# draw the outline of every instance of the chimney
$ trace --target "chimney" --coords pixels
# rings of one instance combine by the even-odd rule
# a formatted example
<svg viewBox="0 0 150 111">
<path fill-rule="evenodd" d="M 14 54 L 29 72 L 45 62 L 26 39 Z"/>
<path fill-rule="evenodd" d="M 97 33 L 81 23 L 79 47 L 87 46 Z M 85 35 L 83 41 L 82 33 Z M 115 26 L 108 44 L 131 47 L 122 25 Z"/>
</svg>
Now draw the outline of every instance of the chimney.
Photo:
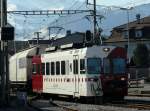
<svg viewBox="0 0 150 111">
<path fill-rule="evenodd" d="M 137 23 L 140 24 L 140 20 L 141 16 L 140 14 L 136 14 Z"/>
<path fill-rule="evenodd" d="M 66 36 L 72 35 L 71 34 L 71 30 L 67 30 L 66 32 Z"/>
</svg>

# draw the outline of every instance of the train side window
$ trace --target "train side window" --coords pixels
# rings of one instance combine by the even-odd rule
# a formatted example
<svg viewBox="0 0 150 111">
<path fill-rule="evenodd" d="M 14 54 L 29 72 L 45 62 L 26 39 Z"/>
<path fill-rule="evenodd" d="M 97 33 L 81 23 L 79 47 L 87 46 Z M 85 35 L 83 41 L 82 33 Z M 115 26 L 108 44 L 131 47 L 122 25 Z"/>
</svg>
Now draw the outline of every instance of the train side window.
<svg viewBox="0 0 150 111">
<path fill-rule="evenodd" d="M 45 63 L 42 63 L 42 75 L 45 75 Z"/>
<path fill-rule="evenodd" d="M 72 64 L 71 62 L 69 66 L 70 68 L 70 72 L 72 72 Z"/>
<path fill-rule="evenodd" d="M 37 64 L 37 74 L 40 74 L 40 64 Z"/>
<path fill-rule="evenodd" d="M 51 62 L 51 75 L 55 75 L 55 66 L 54 62 Z"/>
<path fill-rule="evenodd" d="M 64 75 L 66 74 L 66 69 L 65 64 L 66 66 L 65 61 L 61 61 L 61 74 Z"/>
<path fill-rule="evenodd" d="M 56 75 L 60 75 L 60 62 L 58 60 L 56 63 Z"/>
<path fill-rule="evenodd" d="M 78 74 L 78 60 L 76 59 L 74 60 L 73 61 L 73 70 L 74 74 Z"/>
<path fill-rule="evenodd" d="M 33 75 L 37 74 L 36 65 L 37 64 L 33 64 L 32 70 L 32 74 L 35 74 Z"/>
<path fill-rule="evenodd" d="M 72 65 L 73 64 L 69 63 L 69 60 L 66 60 L 65 63 L 65 70 L 67 76 L 68 74 L 69 76 L 70 72 L 72 72 Z M 70 68 L 70 66 L 71 66 L 71 67 Z"/>
<path fill-rule="evenodd" d="M 80 59 L 80 74 L 85 74 L 85 59 Z"/>
<path fill-rule="evenodd" d="M 50 68 L 49 63 L 46 63 L 46 75 L 50 75 Z"/>
</svg>

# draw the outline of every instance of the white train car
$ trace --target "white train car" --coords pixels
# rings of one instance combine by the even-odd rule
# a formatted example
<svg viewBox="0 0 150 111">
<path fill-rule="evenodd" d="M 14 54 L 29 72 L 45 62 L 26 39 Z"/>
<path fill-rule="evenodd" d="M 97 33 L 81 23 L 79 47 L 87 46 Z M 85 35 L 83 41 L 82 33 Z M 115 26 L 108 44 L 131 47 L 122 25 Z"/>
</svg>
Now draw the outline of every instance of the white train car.
<svg viewBox="0 0 150 111">
<path fill-rule="evenodd" d="M 10 57 L 9 62 L 9 78 L 11 86 L 12 87 L 19 87 L 21 88 L 26 87 L 27 83 L 31 80 L 32 68 L 32 58 L 35 54 L 36 56 L 37 47 L 33 47 L 33 48 L 28 49 L 17 53 Z"/>
<path fill-rule="evenodd" d="M 119 97 L 124 97 L 125 94 L 126 96 L 127 89 L 127 85 L 126 64 L 126 52 L 123 48 L 119 48 L 115 46 L 91 46 L 93 47 L 88 47 L 77 49 L 59 50 L 45 54 L 42 54 L 41 56 L 33 58 L 32 65 L 33 63 L 34 70 L 33 68 L 32 85 L 33 91 L 36 92 L 54 94 L 58 95 L 71 96 L 75 98 L 83 98 L 81 97 L 91 98 L 95 97 L 100 98 L 105 97 L 103 96 L 115 93 L 114 94 Z M 117 80 L 119 82 L 116 84 Z"/>
</svg>

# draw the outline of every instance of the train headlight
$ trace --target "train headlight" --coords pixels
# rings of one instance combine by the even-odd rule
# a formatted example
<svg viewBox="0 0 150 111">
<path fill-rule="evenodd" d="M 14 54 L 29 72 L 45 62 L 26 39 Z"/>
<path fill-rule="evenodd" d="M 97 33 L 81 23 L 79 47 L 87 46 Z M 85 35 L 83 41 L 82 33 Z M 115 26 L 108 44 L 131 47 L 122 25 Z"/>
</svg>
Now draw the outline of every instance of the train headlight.
<svg viewBox="0 0 150 111">
<path fill-rule="evenodd" d="M 110 48 L 103 48 L 103 51 L 106 52 L 110 51 Z"/>
<path fill-rule="evenodd" d="M 126 80 L 126 78 L 122 77 L 121 79 L 122 81 Z"/>
</svg>

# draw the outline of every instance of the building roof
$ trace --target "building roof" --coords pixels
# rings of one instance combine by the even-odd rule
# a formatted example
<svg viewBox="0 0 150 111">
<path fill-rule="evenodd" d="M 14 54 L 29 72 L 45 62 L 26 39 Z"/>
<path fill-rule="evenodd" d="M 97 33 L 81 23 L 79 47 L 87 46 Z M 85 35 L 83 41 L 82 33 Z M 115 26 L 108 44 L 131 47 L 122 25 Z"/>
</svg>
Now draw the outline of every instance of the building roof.
<svg viewBox="0 0 150 111">
<path fill-rule="evenodd" d="M 136 20 L 132 22 L 129 23 L 129 29 L 135 28 L 135 27 L 140 29 L 141 28 L 146 27 L 150 27 L 150 16 L 146 16 L 148 17 L 145 17 L 141 19 L 140 20 L 138 24 L 138 20 Z M 120 30 L 125 29 L 127 28 L 127 23 L 122 25 L 112 28 L 116 30 L 122 29 Z"/>
<path fill-rule="evenodd" d="M 115 43 L 124 42 L 128 42 L 128 39 L 124 39 L 123 37 L 115 36 L 117 37 L 112 37 L 106 40 L 105 43 Z M 140 42 L 149 41 L 150 43 L 150 39 L 130 39 L 129 42 Z"/>
<path fill-rule="evenodd" d="M 39 40 L 39 44 L 49 44 L 50 45 L 51 44 L 51 40 Z M 37 40 L 28 40 L 29 45 L 30 44 L 37 45 Z"/>
<path fill-rule="evenodd" d="M 122 33 L 122 31 L 127 29 L 127 24 L 124 24 L 113 28 L 112 33 L 112 35 L 104 42 L 109 43 L 122 42 L 126 42 L 129 40 L 126 38 L 122 37 L 121 31 Z M 129 29 L 141 29 L 145 27 L 150 27 L 150 16 L 146 16 L 148 17 L 145 17 L 141 19 L 140 18 L 140 22 L 137 20 L 129 23 Z M 137 39 L 133 38 L 129 38 L 131 42 L 132 40 L 133 42 L 138 41 L 150 41 L 150 39 L 144 38 Z"/>
<path fill-rule="evenodd" d="M 77 44 L 83 43 L 85 35 L 86 34 L 82 33 L 77 32 L 69 35 L 68 35 L 65 37 L 57 39 L 52 42 L 52 46 L 59 46 L 72 43 Z"/>
<path fill-rule="evenodd" d="M 112 37 L 108 38 L 105 42 L 113 42 L 111 43 L 116 42 L 126 42 L 128 40 L 123 38 L 124 37 L 116 36 L 116 37 Z"/>
<path fill-rule="evenodd" d="M 39 44 L 41 45 L 42 44 L 47 44 L 53 46 L 59 46 L 72 43 L 83 43 L 85 34 L 83 33 L 75 32 L 77 33 L 69 34 L 71 35 L 66 35 L 66 36 L 61 38 L 48 40 L 39 40 Z M 35 44 L 37 44 L 37 40 L 29 40 L 29 42 L 28 40 L 29 44 L 37 45 Z"/>
</svg>

